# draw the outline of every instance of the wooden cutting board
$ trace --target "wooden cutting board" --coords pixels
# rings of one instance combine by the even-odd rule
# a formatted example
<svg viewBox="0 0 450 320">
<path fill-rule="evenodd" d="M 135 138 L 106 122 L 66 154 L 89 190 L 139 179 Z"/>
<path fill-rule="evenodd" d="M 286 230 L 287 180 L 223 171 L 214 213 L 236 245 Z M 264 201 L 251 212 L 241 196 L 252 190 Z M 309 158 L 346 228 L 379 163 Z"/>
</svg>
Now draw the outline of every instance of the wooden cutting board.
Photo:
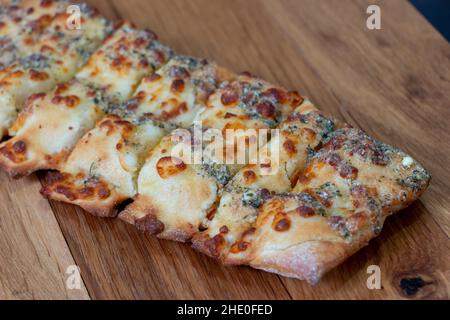
<svg viewBox="0 0 450 320">
<path fill-rule="evenodd" d="M 406 0 L 376 2 L 381 8 L 381 30 L 370 30 L 366 27 L 367 7 L 375 1 L 221 0 L 92 0 L 101 13 L 115 20 L 129 19 L 139 27 L 151 28 L 159 34 L 162 41 L 181 53 L 212 59 L 235 71 L 247 70 L 272 82 L 298 91 L 311 98 L 319 108 L 365 130 L 373 136 L 403 149 L 423 163 L 433 174 L 432 186 L 423 197 L 409 208 L 388 219 L 381 236 L 329 274 L 315 288 L 301 281 L 289 279 L 243 267 L 223 267 L 194 251 L 187 245 L 158 240 L 154 237 L 141 234 L 132 227 L 118 220 L 104 220 L 93 217 L 74 206 L 43 200 L 38 193 L 40 182 L 36 175 L 16 182 L 0 172 L 0 298 L 163 299 L 346 299 L 449 298 L 450 258 L 450 123 L 450 45 Z M 83 280 L 79 290 L 68 290 L 66 269 L 72 265 L 78 265 Z M 370 264 L 381 268 L 382 290 L 369 290 L 366 284 Z M 401 279 L 422 278 L 425 286 L 407 292 L 400 287 Z"/>
</svg>

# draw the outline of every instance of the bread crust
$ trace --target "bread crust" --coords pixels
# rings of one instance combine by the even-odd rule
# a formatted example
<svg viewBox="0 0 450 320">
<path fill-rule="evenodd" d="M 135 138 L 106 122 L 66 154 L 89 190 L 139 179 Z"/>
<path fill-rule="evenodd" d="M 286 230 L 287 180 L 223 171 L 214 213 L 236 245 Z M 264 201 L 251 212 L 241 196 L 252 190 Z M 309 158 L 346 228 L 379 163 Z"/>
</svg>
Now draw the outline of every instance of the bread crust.
<svg viewBox="0 0 450 320">
<path fill-rule="evenodd" d="M 361 248 L 368 244 L 364 241 L 351 245 L 342 242 L 318 241 L 313 240 L 294 245 L 282 251 L 270 252 L 266 255 L 257 257 L 249 263 L 251 267 L 278 274 L 287 277 L 301 280 L 305 280 L 312 285 L 316 285 L 325 273 L 336 267 Z"/>
</svg>

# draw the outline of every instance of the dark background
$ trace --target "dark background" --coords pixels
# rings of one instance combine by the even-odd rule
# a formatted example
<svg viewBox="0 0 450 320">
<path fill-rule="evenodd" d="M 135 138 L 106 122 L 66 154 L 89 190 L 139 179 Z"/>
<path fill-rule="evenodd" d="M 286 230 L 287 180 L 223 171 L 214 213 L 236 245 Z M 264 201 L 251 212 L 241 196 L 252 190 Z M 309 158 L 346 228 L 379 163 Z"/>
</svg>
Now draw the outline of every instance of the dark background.
<svg viewBox="0 0 450 320">
<path fill-rule="evenodd" d="M 411 2 L 430 22 L 436 29 L 440 31 L 443 36 L 450 42 L 450 0 L 411 0 Z"/>
</svg>

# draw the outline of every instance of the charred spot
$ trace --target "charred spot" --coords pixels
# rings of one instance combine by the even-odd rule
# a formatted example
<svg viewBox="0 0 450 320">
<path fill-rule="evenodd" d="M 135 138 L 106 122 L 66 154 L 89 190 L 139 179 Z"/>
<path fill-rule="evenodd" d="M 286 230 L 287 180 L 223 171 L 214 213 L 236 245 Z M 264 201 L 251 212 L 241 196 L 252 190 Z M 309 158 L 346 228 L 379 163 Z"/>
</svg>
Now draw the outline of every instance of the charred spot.
<svg viewBox="0 0 450 320">
<path fill-rule="evenodd" d="M 142 232 L 147 232 L 151 234 L 158 234 L 164 231 L 165 227 L 164 223 L 157 219 L 154 214 L 147 214 L 147 215 L 135 221 L 135 225 L 138 230 Z"/>
<path fill-rule="evenodd" d="M 263 97 L 267 98 L 276 103 L 280 103 L 284 102 L 285 98 L 284 97 L 284 92 L 279 89 L 275 88 L 271 88 L 262 93 L 262 97 Z"/>
<path fill-rule="evenodd" d="M 283 147 L 286 152 L 289 156 L 291 156 L 297 153 L 297 149 L 295 143 L 291 140 L 287 140 L 283 143 Z"/>
<path fill-rule="evenodd" d="M 157 171 L 159 175 L 162 179 L 166 179 L 185 170 L 187 167 L 185 163 L 180 159 L 175 157 L 169 157 L 163 157 L 158 161 L 156 165 Z"/>
<path fill-rule="evenodd" d="M 303 103 L 304 99 L 297 91 L 290 91 L 289 94 L 291 98 L 291 103 L 293 107 L 296 107 Z"/>
<path fill-rule="evenodd" d="M 150 64 L 148 60 L 144 58 L 140 60 L 139 61 L 138 66 L 142 68 L 148 68 Z"/>
<path fill-rule="evenodd" d="M 23 141 L 19 140 L 13 144 L 13 149 L 16 154 L 22 154 L 26 152 L 26 143 Z"/>
<path fill-rule="evenodd" d="M 57 186 L 55 190 L 56 193 L 64 195 L 68 200 L 73 201 L 77 199 L 77 196 L 72 191 L 69 187 L 63 186 Z"/>
<path fill-rule="evenodd" d="M 154 50 L 155 57 L 156 61 L 158 61 L 160 63 L 164 63 L 166 60 L 166 56 L 162 51 L 158 50 Z"/>
<path fill-rule="evenodd" d="M 345 141 L 345 137 L 341 135 L 334 135 L 324 146 L 325 148 L 329 148 L 333 150 L 336 150 L 341 149 Z"/>
<path fill-rule="evenodd" d="M 235 90 L 231 89 L 228 89 L 224 91 L 221 96 L 221 101 L 224 106 L 228 106 L 233 105 L 237 103 L 239 99 L 239 95 L 238 94 Z"/>
<path fill-rule="evenodd" d="M 64 100 L 65 105 L 70 108 L 73 108 L 79 105 L 80 101 L 79 97 L 78 97 L 74 95 L 70 95 L 65 97 Z"/>
<path fill-rule="evenodd" d="M 219 235 L 215 235 L 213 238 L 208 239 L 205 243 L 205 245 L 211 256 L 216 258 L 220 256 L 220 251 L 219 253 L 220 247 L 221 247 L 225 244 L 225 240 L 223 236 L 221 234 L 217 234 Z"/>
<path fill-rule="evenodd" d="M 251 170 L 248 170 L 243 173 L 243 176 L 246 184 L 250 184 L 257 180 L 255 179 L 257 178 L 255 172 Z"/>
<path fill-rule="evenodd" d="M 47 8 L 52 6 L 54 1 L 55 0 L 41 0 L 40 5 L 43 8 Z"/>
<path fill-rule="evenodd" d="M 358 169 L 352 166 L 347 164 L 343 164 L 340 168 L 339 173 L 341 177 L 346 178 L 353 179 L 353 180 L 357 178 L 358 173 Z"/>
<path fill-rule="evenodd" d="M 171 91 L 175 93 L 179 93 L 183 92 L 183 91 L 185 87 L 185 83 L 183 79 L 176 79 L 172 82 L 171 87 Z"/>
<path fill-rule="evenodd" d="M 93 187 L 84 187 L 79 190 L 80 197 L 86 198 L 94 196 L 95 190 Z"/>
<path fill-rule="evenodd" d="M 300 120 L 302 118 L 302 114 L 301 114 L 297 112 L 293 112 L 287 117 L 287 121 L 290 122 L 292 122 Z"/>
<path fill-rule="evenodd" d="M 329 155 L 327 159 L 327 163 L 330 165 L 334 167 L 337 167 L 340 163 L 342 161 L 340 156 L 338 154 L 334 154 Z"/>
<path fill-rule="evenodd" d="M 99 189 L 97 193 L 101 200 L 102 199 L 107 199 L 111 194 L 110 190 L 108 188 L 104 187 L 103 187 Z"/>
<path fill-rule="evenodd" d="M 69 89 L 69 85 L 66 83 L 62 83 L 58 84 L 56 89 L 55 91 L 55 95 L 60 95 L 67 91 Z"/>
<path fill-rule="evenodd" d="M 134 46 L 139 48 L 142 47 L 146 46 L 148 43 L 148 38 L 143 37 L 139 37 L 134 40 Z"/>
<path fill-rule="evenodd" d="M 114 59 L 113 58 L 112 64 L 111 62 L 112 67 L 117 68 L 124 65 L 128 63 L 127 58 L 125 56 L 121 55 Z"/>
<path fill-rule="evenodd" d="M 153 82 L 158 80 L 162 78 L 161 75 L 154 73 L 155 74 L 151 74 L 151 75 L 146 77 L 145 80 L 147 82 Z"/>
<path fill-rule="evenodd" d="M 44 81 L 48 79 L 49 79 L 49 77 L 48 73 L 44 72 L 40 72 L 33 69 L 32 68 L 29 72 L 30 78 L 31 80 L 36 81 Z"/>
<path fill-rule="evenodd" d="M 275 110 L 276 112 L 275 106 L 271 103 L 267 101 L 266 102 L 262 102 L 256 105 L 256 110 L 262 117 L 271 119 L 275 118 Z"/>
<path fill-rule="evenodd" d="M 125 105 L 126 109 L 130 111 L 134 111 L 135 110 L 139 107 L 139 103 L 137 99 L 132 99 L 128 101 L 127 101 Z"/>
<path fill-rule="evenodd" d="M 263 188 L 265 189 L 261 189 L 260 192 L 261 199 L 264 201 L 270 199 L 272 196 L 271 192 L 267 189 Z"/>
<path fill-rule="evenodd" d="M 237 115 L 232 113 L 226 112 L 225 116 L 224 114 L 224 119 L 228 119 L 232 118 L 237 117 Z"/>
<path fill-rule="evenodd" d="M 307 136 L 310 141 L 314 140 L 316 137 L 316 133 L 313 129 L 309 128 L 302 128 L 302 133 Z"/>
<path fill-rule="evenodd" d="M 47 14 L 40 17 L 39 18 L 28 23 L 28 27 L 34 32 L 38 31 L 39 32 L 41 31 L 51 22 L 52 18 L 51 16 Z"/>
<path fill-rule="evenodd" d="M 385 153 L 380 150 L 376 150 L 373 155 L 372 158 L 372 162 L 376 165 L 382 166 L 386 166 L 389 162 L 389 158 Z"/>
<path fill-rule="evenodd" d="M 286 217 L 284 217 L 276 222 L 274 226 L 273 226 L 275 231 L 279 232 L 283 232 L 289 230 L 291 224 L 290 220 Z"/>
<path fill-rule="evenodd" d="M 366 187 L 360 184 L 356 185 L 353 185 L 351 188 L 351 193 L 356 197 L 365 197 L 368 195 L 368 191 Z"/>
<path fill-rule="evenodd" d="M 228 227 L 224 225 L 224 226 L 221 227 L 219 231 L 220 231 L 221 234 L 227 234 L 229 231 Z"/>
<path fill-rule="evenodd" d="M 247 242 L 243 241 L 239 241 L 237 242 L 236 242 L 232 245 L 230 250 L 232 254 L 233 253 L 239 253 L 247 250 L 250 244 Z"/>
<path fill-rule="evenodd" d="M 298 213 L 301 217 L 308 218 L 314 216 L 316 214 L 314 210 L 314 209 L 311 208 L 306 206 L 301 206 L 296 209 L 296 213 Z"/>
<path fill-rule="evenodd" d="M 337 231 L 339 234 L 345 238 L 347 238 L 351 235 L 347 227 L 346 221 L 344 217 L 338 216 L 330 216 L 327 220 L 328 225 L 333 229 Z"/>
</svg>

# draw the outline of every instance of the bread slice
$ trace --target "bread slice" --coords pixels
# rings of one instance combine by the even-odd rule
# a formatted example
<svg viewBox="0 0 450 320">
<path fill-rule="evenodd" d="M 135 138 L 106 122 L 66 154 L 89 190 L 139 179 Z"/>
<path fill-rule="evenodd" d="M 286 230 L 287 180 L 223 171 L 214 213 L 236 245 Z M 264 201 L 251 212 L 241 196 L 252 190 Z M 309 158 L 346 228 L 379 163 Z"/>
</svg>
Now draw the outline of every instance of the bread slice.
<svg viewBox="0 0 450 320">
<path fill-rule="evenodd" d="M 386 217 L 405 207 L 420 196 L 429 184 L 430 176 L 416 161 L 401 151 L 371 138 L 359 129 L 344 128 L 334 132 L 322 149 L 313 156 L 293 191 L 286 193 L 273 194 L 262 200 L 255 220 L 232 246 L 224 260 L 229 263 L 247 264 L 253 267 L 286 276 L 306 280 L 313 284 L 317 283 L 322 275 L 345 260 L 379 234 Z M 222 232 L 225 237 L 228 233 Z"/>
<path fill-rule="evenodd" d="M 193 237 L 193 247 L 209 256 L 220 259 L 227 263 L 239 263 L 237 254 L 232 256 L 235 261 L 230 261 L 228 251 L 234 250 L 243 234 L 251 232 L 258 214 L 258 209 L 264 200 L 275 193 L 290 192 L 298 178 L 299 174 L 305 169 L 308 157 L 318 149 L 328 137 L 340 124 L 337 120 L 325 116 L 313 106 L 309 100 L 305 100 L 279 127 L 279 131 L 260 152 L 259 164 L 247 165 L 238 173 L 226 187 L 221 197 L 219 205 L 215 213 L 207 224 L 207 229 Z M 269 157 L 270 151 L 278 157 Z M 270 166 L 266 165 L 270 162 Z"/>
<path fill-rule="evenodd" d="M 142 78 L 166 62 L 172 51 L 159 43 L 153 33 L 134 29 L 129 23 L 125 23 L 95 52 L 87 63 L 72 81 L 57 86 L 55 90 L 48 94 L 41 94 L 33 95 L 28 99 L 26 107 L 12 127 L 9 133 L 14 137 L 0 145 L 0 166 L 13 176 L 20 177 L 42 169 L 59 169 L 77 142 L 86 132 L 94 127 L 96 123 L 105 113 L 128 100 Z M 16 145 L 22 145 L 23 149 L 16 158 Z"/>
<path fill-rule="evenodd" d="M 19 112 L 23 109 L 25 100 L 33 94 L 50 92 L 58 83 L 68 81 L 74 76 L 90 55 L 100 44 L 110 31 L 110 22 L 102 17 L 94 10 L 87 6 L 82 6 L 86 10 L 82 30 L 68 30 L 66 26 L 69 16 L 66 12 L 56 15 L 50 25 L 46 28 L 29 54 L 21 58 L 0 72 L 0 141 L 14 122 Z"/>
<path fill-rule="evenodd" d="M 118 203 L 134 196 L 137 192 L 136 183 L 137 177 L 146 155 L 173 126 L 186 124 L 191 122 L 209 94 L 223 81 L 224 71 L 213 63 L 188 57 L 176 56 L 165 66 L 142 81 L 133 98 L 126 103 L 114 109 L 115 114 L 108 115 L 86 134 L 76 146 L 67 161 L 61 168 L 64 178 L 59 181 L 44 185 L 43 194 L 51 198 L 77 204 L 94 214 L 104 216 L 115 216 Z M 104 198 L 100 195 L 82 196 L 86 185 L 90 186 L 101 181 L 109 190 L 110 196 Z M 70 189 L 72 196 L 67 197 L 66 192 L 57 192 L 62 187 Z"/>
<path fill-rule="evenodd" d="M 203 126 L 199 129 L 195 126 L 189 130 L 180 130 L 167 137 L 149 154 L 138 178 L 138 195 L 119 217 L 124 220 L 135 225 L 141 230 L 157 235 L 161 238 L 179 241 L 188 241 L 205 226 L 209 216 L 213 214 L 217 206 L 223 188 L 238 171 L 250 161 L 246 149 L 250 140 L 256 140 L 260 130 L 274 128 L 290 114 L 304 100 L 299 94 L 285 90 L 253 77 L 243 75 L 234 80 L 223 83 L 217 91 L 210 96 L 204 108 L 196 119 Z M 232 139 L 230 143 L 220 143 L 230 130 L 241 129 L 240 133 L 233 131 L 239 139 Z M 180 145 L 187 149 L 187 154 L 193 151 L 194 156 L 177 157 Z M 237 162 L 239 154 L 243 154 L 242 163 Z M 206 138 L 195 137 L 196 132 Z M 248 135 L 246 129 L 253 129 Z M 201 153 L 194 153 L 200 149 Z"/>
</svg>

